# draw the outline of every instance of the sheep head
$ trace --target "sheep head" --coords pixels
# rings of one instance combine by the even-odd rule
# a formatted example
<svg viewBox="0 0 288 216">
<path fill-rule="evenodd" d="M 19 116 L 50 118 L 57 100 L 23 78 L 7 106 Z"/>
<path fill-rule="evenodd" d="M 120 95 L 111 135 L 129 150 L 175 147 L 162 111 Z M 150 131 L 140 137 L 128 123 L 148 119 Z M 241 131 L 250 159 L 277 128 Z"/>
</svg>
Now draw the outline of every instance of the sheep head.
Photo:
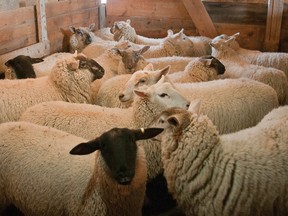
<svg viewBox="0 0 288 216">
<path fill-rule="evenodd" d="M 115 179 L 119 184 L 123 185 L 127 185 L 131 183 L 135 174 L 135 169 L 137 154 L 137 146 L 136 141 L 141 140 L 153 138 L 164 130 L 160 128 L 135 129 L 121 128 L 113 128 L 95 139 L 85 143 L 82 143 L 74 147 L 70 152 L 70 154 L 75 155 L 84 155 L 89 154 L 97 150 L 99 150 L 106 164 L 110 171 L 111 177 Z"/>
<path fill-rule="evenodd" d="M 105 72 L 104 68 L 93 59 L 91 59 L 85 56 L 84 54 L 80 53 L 74 58 L 77 60 L 79 60 L 79 69 L 88 69 L 94 76 L 94 80 L 99 79 L 103 77 Z"/>
</svg>

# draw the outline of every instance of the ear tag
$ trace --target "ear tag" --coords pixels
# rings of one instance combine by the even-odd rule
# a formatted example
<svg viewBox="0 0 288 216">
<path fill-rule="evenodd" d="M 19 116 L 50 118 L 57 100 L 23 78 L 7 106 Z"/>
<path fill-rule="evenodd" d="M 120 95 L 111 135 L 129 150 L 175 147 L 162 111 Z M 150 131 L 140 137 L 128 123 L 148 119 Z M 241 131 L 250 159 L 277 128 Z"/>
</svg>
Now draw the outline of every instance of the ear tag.
<svg viewBox="0 0 288 216">
<path fill-rule="evenodd" d="M 145 131 L 144 128 L 141 128 L 141 132 L 144 134 Z"/>
</svg>

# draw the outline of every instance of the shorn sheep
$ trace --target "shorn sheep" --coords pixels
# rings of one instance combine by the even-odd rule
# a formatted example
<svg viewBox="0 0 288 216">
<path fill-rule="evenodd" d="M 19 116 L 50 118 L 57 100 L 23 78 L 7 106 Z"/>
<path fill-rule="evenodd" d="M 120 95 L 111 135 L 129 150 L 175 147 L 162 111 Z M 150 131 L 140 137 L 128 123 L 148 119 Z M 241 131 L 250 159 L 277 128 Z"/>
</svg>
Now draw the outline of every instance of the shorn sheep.
<svg viewBox="0 0 288 216">
<path fill-rule="evenodd" d="M 258 50 L 253 50 L 242 48 L 236 40 L 234 40 L 229 46 L 242 56 L 245 60 L 252 64 L 261 65 L 261 66 L 270 67 L 276 68 L 283 71 L 286 75 L 288 79 L 288 53 L 278 52 L 262 52 Z M 238 32 L 233 35 L 229 36 L 225 34 L 220 35 L 214 38 L 213 38 L 212 42 L 215 42 L 221 40 L 228 40 L 233 37 L 237 39 L 239 37 L 240 33 Z"/>
<path fill-rule="evenodd" d="M 155 121 L 154 126 L 166 128 L 160 136 L 161 143 L 162 161 L 164 165 L 164 176 L 166 177 L 169 190 L 187 216 L 202 216 L 206 215 L 229 216 L 260 216 L 267 215 L 279 216 L 288 215 L 288 147 L 287 143 L 288 137 L 288 106 L 278 108 L 272 111 L 256 126 L 235 133 L 220 135 L 210 119 L 206 116 L 199 113 L 199 100 L 191 102 L 189 111 L 182 109 L 169 109 L 163 112 Z M 276 119 L 272 118 L 276 115 Z"/>
<path fill-rule="evenodd" d="M 136 44 L 145 45 L 158 45 L 162 42 L 164 38 L 149 38 L 144 36 L 138 35 L 137 34 L 135 30 L 131 25 L 131 21 L 132 20 L 128 19 L 125 21 L 118 21 L 114 22 L 113 26 L 111 27 L 110 31 L 113 35 L 114 40 L 117 41 L 123 40 L 128 40 Z M 172 32 L 169 32 L 168 30 L 168 34 Z"/>
<path fill-rule="evenodd" d="M 5 67 L 6 65 L 7 69 L 5 73 L 5 78 L 8 79 L 21 79 L 32 78 L 36 78 L 36 73 L 33 67 L 33 64 L 43 62 L 43 58 L 33 58 L 29 56 L 25 55 L 19 55 L 5 62 Z"/>
<path fill-rule="evenodd" d="M 288 104 L 288 80 L 284 72 L 280 70 L 273 68 L 269 67 L 265 67 L 249 63 L 242 58 L 236 51 L 232 49 L 229 45 L 231 43 L 235 40 L 235 37 L 232 37 L 227 40 L 224 40 L 215 42 L 211 42 L 212 50 L 212 55 L 220 60 L 226 67 L 226 71 L 223 77 L 226 78 L 236 78 L 245 77 L 259 81 L 269 85 L 276 90 L 278 96 L 279 104 L 283 105 Z"/>
<path fill-rule="evenodd" d="M 129 75 L 123 75 L 114 77 L 110 79 L 103 83 L 98 92 L 95 103 L 102 106 L 111 107 L 128 107 L 132 104 L 128 101 L 126 104 L 123 97 L 123 100 L 120 95 L 123 90 L 125 86 L 134 85 L 134 84 L 139 85 L 145 84 L 145 77 L 140 81 L 134 82 L 135 79 L 143 74 L 148 73 L 158 73 L 160 80 L 161 76 L 170 72 L 170 66 L 167 66 L 158 70 L 154 70 L 152 64 L 148 64 L 143 70 L 139 70 L 132 74 L 129 80 Z M 171 78 L 177 82 L 193 82 L 208 81 L 218 79 L 218 74 L 224 74 L 225 68 L 221 62 L 211 56 L 204 57 L 198 58 L 193 58 L 183 71 L 181 72 L 170 74 Z M 133 94 L 133 90 L 131 90 L 131 94 Z M 123 95 L 126 93 L 124 91 Z M 120 102 L 119 97 L 121 100 Z"/>
<path fill-rule="evenodd" d="M 122 93 L 119 95 L 119 99 L 125 104 L 131 104 L 135 96 L 133 92 L 136 89 L 152 85 L 156 82 L 163 76 L 165 76 L 167 82 L 172 83 L 179 92 L 191 101 L 197 98 L 202 98 L 202 112 L 208 116 L 214 122 L 221 134 L 233 132 L 249 127 L 255 126 L 269 111 L 279 106 L 277 94 L 273 88 L 263 83 L 248 79 L 223 79 L 206 82 L 184 83 L 176 83 L 171 81 L 167 76 L 167 70 L 157 70 L 155 71 L 147 71 L 143 74 L 141 71 L 135 72 L 125 86 Z"/>
<path fill-rule="evenodd" d="M 150 46 L 150 48 L 142 55 L 146 58 L 153 58 L 169 56 L 194 56 L 193 51 L 193 47 L 194 45 L 192 41 L 183 33 L 184 29 L 182 29 L 177 33 L 173 34 L 169 34 L 159 45 Z"/>
<path fill-rule="evenodd" d="M 34 79 L 16 80 L 0 80 L 0 95 L 1 99 L 0 104 L 0 123 L 8 121 L 16 121 L 27 108 L 41 102 L 54 100 L 52 101 L 65 101 L 79 103 L 91 103 L 91 84 L 95 79 L 99 79 L 103 76 L 104 72 L 103 68 L 95 61 L 91 59 L 87 59 L 84 55 L 79 55 L 66 59 L 60 59 L 49 76 Z"/>
<path fill-rule="evenodd" d="M 173 31 L 169 29 L 167 32 L 167 36 L 164 38 L 151 38 L 143 36 L 137 34 L 135 30 L 131 25 L 131 20 L 129 19 L 125 21 L 116 21 L 111 28 L 111 32 L 114 36 L 114 40 L 117 41 L 122 40 L 120 39 L 128 40 L 136 44 L 145 45 L 158 45 L 162 43 L 166 40 L 166 38 L 171 36 L 172 34 L 173 36 Z M 197 57 L 205 55 L 210 55 L 211 53 L 211 47 L 209 46 L 210 38 L 203 36 L 188 36 L 188 39 L 192 41 L 193 43 L 193 52 L 192 56 L 197 56 Z"/>
<path fill-rule="evenodd" d="M 164 78 L 161 79 L 155 84 L 146 89 L 136 91 L 137 96 L 131 108 L 125 109 L 104 107 L 88 104 L 70 103 L 59 101 L 41 103 L 27 109 L 20 119 L 23 121 L 27 121 L 42 125 L 51 126 L 56 128 L 87 139 L 94 138 L 90 136 L 98 135 L 114 127 L 140 128 L 150 124 L 155 116 L 168 107 L 178 107 L 187 108 L 190 102 L 185 99 L 170 83 L 164 82 Z M 160 150 L 158 145 L 154 144 L 152 145 L 140 142 L 144 147 L 146 154 L 148 169 L 148 178 L 150 179 L 156 176 L 162 169 L 160 157 Z"/>
<path fill-rule="evenodd" d="M 141 211 L 144 200 L 147 174 L 147 169 L 144 149 L 135 142 L 139 140 L 152 138 L 164 130 L 157 128 L 140 129 L 114 128 L 89 141 L 84 139 L 50 127 L 41 126 L 25 122 L 8 122 L 0 125 L 0 163 L 1 167 L 0 188 L 0 213 L 8 206 L 12 204 L 19 208 L 24 215 L 39 216 L 56 216 L 63 215 L 92 216 L 96 215 L 105 216 L 125 215 L 130 216 L 141 215 Z"/>
</svg>

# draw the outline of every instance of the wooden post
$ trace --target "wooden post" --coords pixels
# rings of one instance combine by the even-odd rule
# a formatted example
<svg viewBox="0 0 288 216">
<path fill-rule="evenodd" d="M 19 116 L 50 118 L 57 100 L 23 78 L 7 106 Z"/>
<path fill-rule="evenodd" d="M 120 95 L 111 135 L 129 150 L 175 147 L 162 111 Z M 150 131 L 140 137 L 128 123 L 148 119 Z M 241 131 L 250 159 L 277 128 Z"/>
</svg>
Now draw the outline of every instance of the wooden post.
<svg viewBox="0 0 288 216">
<path fill-rule="evenodd" d="M 182 1 L 188 12 L 195 26 L 199 32 L 200 35 L 205 36 L 212 38 L 216 37 L 218 34 L 216 29 L 209 15 L 206 10 L 206 9 L 201 0 L 182 0 Z"/>
<path fill-rule="evenodd" d="M 98 28 L 100 29 L 105 27 L 106 25 L 106 4 L 100 4 L 98 10 L 99 10 L 98 17 Z"/>
<path fill-rule="evenodd" d="M 266 29 L 264 45 L 264 51 L 278 51 L 281 31 L 282 18 L 283 14 L 284 4 L 283 0 L 269 0 L 268 3 L 268 8 L 266 24 Z"/>
<path fill-rule="evenodd" d="M 46 17 L 45 6 L 45 0 L 37 0 L 36 5 L 37 22 L 38 30 L 38 36 L 39 42 L 42 42 L 48 40 L 47 31 Z"/>
</svg>

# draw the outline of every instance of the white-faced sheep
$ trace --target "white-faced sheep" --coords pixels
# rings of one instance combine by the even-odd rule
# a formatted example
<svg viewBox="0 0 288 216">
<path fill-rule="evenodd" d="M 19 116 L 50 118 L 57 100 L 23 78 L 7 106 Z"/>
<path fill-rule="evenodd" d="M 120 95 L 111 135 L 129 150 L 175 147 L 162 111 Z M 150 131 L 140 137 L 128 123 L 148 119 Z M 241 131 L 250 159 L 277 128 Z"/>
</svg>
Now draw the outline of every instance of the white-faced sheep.
<svg viewBox="0 0 288 216">
<path fill-rule="evenodd" d="M 28 109 L 23 114 L 20 119 L 24 121 L 32 122 L 37 124 L 51 126 L 90 140 L 92 136 L 100 134 L 114 127 L 123 127 L 134 128 L 145 127 L 145 125 L 149 125 L 155 116 L 168 107 L 179 107 L 186 108 L 190 103 L 180 94 L 174 88 L 170 83 L 165 82 L 162 78 L 158 83 L 140 91 L 136 91 L 137 98 L 129 109 L 109 108 L 88 104 L 70 103 L 58 101 L 41 103 L 34 106 Z M 159 146 L 155 144 L 148 145 L 145 143 L 140 142 L 144 147 L 146 154 L 148 169 L 148 178 L 151 179 L 161 172 L 162 167 L 160 157 Z M 154 141 L 146 141 L 150 143 Z"/>
<path fill-rule="evenodd" d="M 238 40 L 234 40 L 233 42 L 228 45 L 233 49 L 245 59 L 249 63 L 263 66 L 268 67 L 276 68 L 283 71 L 286 75 L 288 78 L 288 53 L 278 52 L 262 52 L 258 50 L 253 50 L 242 48 L 237 41 Z M 240 34 L 239 32 L 233 35 L 229 36 L 225 34 L 220 35 L 216 37 L 211 41 L 215 43 L 220 40 L 228 40 L 233 37 L 238 38 Z"/>
<path fill-rule="evenodd" d="M 143 139 L 149 139 L 164 131 L 158 128 L 139 129 L 115 128 L 107 131 L 90 141 L 50 127 L 41 126 L 25 122 L 8 122 L 0 125 L 0 163 L 1 167 L 0 182 L 0 213 L 12 203 L 26 215 L 58 216 L 63 215 L 91 216 L 95 215 L 104 216 L 128 215 L 132 216 L 141 215 L 141 211 L 144 200 L 147 174 L 147 169 L 144 149 L 137 142 Z M 73 156 L 75 155 L 86 155 L 84 156 Z"/>
<path fill-rule="evenodd" d="M 55 100 L 59 101 L 59 100 L 78 103 L 91 103 L 91 84 L 95 79 L 99 79 L 103 76 L 104 72 L 103 68 L 95 61 L 91 59 L 87 59 L 83 54 L 66 59 L 61 59 L 53 69 L 49 76 L 34 79 L 14 80 L 0 80 L 0 93 L 1 97 L 0 106 L 0 123 L 8 121 L 16 121 L 27 108 L 41 102 Z"/>
<path fill-rule="evenodd" d="M 146 73 L 153 73 L 157 74 L 157 82 L 161 77 L 161 75 L 167 74 L 170 70 L 169 66 L 154 71 L 152 64 L 148 64 L 143 70 L 137 71 L 133 74 L 129 80 L 129 75 L 118 76 L 110 79 L 103 83 L 98 92 L 95 103 L 102 106 L 111 107 L 128 107 L 132 104 L 129 101 L 125 104 L 125 97 L 119 101 L 120 95 L 124 88 L 129 89 L 129 85 L 139 85 L 145 84 L 145 77 L 140 81 L 135 82 L 136 79 Z M 172 80 L 175 80 L 175 82 L 193 82 L 208 81 L 212 80 L 217 79 L 219 74 L 223 74 L 225 70 L 224 66 L 218 60 L 211 56 L 205 56 L 207 57 L 196 58 L 192 59 L 186 67 L 184 71 L 176 73 L 171 74 L 170 76 Z M 131 90 L 130 94 L 133 94 L 133 90 Z M 123 96 L 127 93 L 124 91 Z M 156 82 L 155 79 L 153 84 Z"/>
<path fill-rule="evenodd" d="M 199 114 L 199 103 L 191 102 L 189 111 L 181 109 L 169 109 L 163 112 L 156 120 L 154 126 L 165 128 L 160 137 L 161 143 L 162 161 L 164 165 L 164 175 L 167 180 L 169 190 L 187 216 L 203 215 L 240 216 L 244 215 L 251 216 L 276 215 L 280 216 L 288 214 L 288 148 L 287 144 L 288 136 L 288 106 L 275 109 L 260 122 L 256 126 L 230 134 L 220 135 L 211 120 L 207 116 Z M 281 118 L 273 119 L 274 113 L 278 116 L 280 112 Z"/>
<path fill-rule="evenodd" d="M 145 45 L 158 45 L 162 42 L 164 38 L 151 38 L 139 35 L 138 36 L 134 28 L 130 25 L 131 21 L 132 20 L 128 19 L 125 21 L 118 21 L 114 22 L 113 26 L 111 27 L 110 31 L 113 35 L 114 40 L 117 41 L 123 40 L 128 40 L 136 44 Z M 168 30 L 168 34 L 172 32 L 169 32 Z"/>
<path fill-rule="evenodd" d="M 150 46 L 150 48 L 142 55 L 146 58 L 153 58 L 169 56 L 194 56 L 193 53 L 193 47 L 194 45 L 192 41 L 183 33 L 184 29 L 183 29 L 177 33 L 173 34 L 169 34 L 159 45 Z"/>
<path fill-rule="evenodd" d="M 243 79 L 225 79 L 206 82 L 186 83 L 172 83 L 187 99 L 192 101 L 197 98 L 202 98 L 202 112 L 206 114 L 214 123 L 217 127 L 220 133 L 226 133 L 233 132 L 256 125 L 266 114 L 274 108 L 279 106 L 277 95 L 273 88 L 263 83 L 248 79 L 241 78 Z M 160 71 L 146 71 L 145 73 L 137 72 L 132 75 L 131 79 L 127 82 L 123 91 L 119 96 L 119 99 L 126 104 L 131 104 L 135 96 L 133 92 L 136 89 L 140 87 L 153 85 L 156 82 L 165 74 L 165 70 Z M 170 82 L 172 81 L 166 76 L 166 80 Z"/>
<path fill-rule="evenodd" d="M 33 69 L 33 64 L 41 62 L 43 62 L 43 59 L 41 58 L 33 58 L 29 56 L 25 55 L 19 55 L 5 62 L 5 67 L 6 65 L 7 69 L 5 73 L 5 78 L 8 79 L 21 79 L 32 78 L 36 78 L 36 74 L 34 68 Z"/>
<path fill-rule="evenodd" d="M 219 59 L 225 66 L 226 70 L 225 74 L 222 76 L 225 78 L 236 78 L 245 77 L 259 81 L 269 85 L 274 88 L 277 93 L 279 102 L 280 105 L 288 104 L 288 80 L 284 72 L 280 70 L 273 68 L 269 67 L 265 67 L 249 63 L 242 58 L 238 53 L 229 46 L 230 43 L 236 39 L 233 37 L 227 40 L 220 40 L 214 43 L 211 42 L 212 50 L 212 55 Z"/>
</svg>

